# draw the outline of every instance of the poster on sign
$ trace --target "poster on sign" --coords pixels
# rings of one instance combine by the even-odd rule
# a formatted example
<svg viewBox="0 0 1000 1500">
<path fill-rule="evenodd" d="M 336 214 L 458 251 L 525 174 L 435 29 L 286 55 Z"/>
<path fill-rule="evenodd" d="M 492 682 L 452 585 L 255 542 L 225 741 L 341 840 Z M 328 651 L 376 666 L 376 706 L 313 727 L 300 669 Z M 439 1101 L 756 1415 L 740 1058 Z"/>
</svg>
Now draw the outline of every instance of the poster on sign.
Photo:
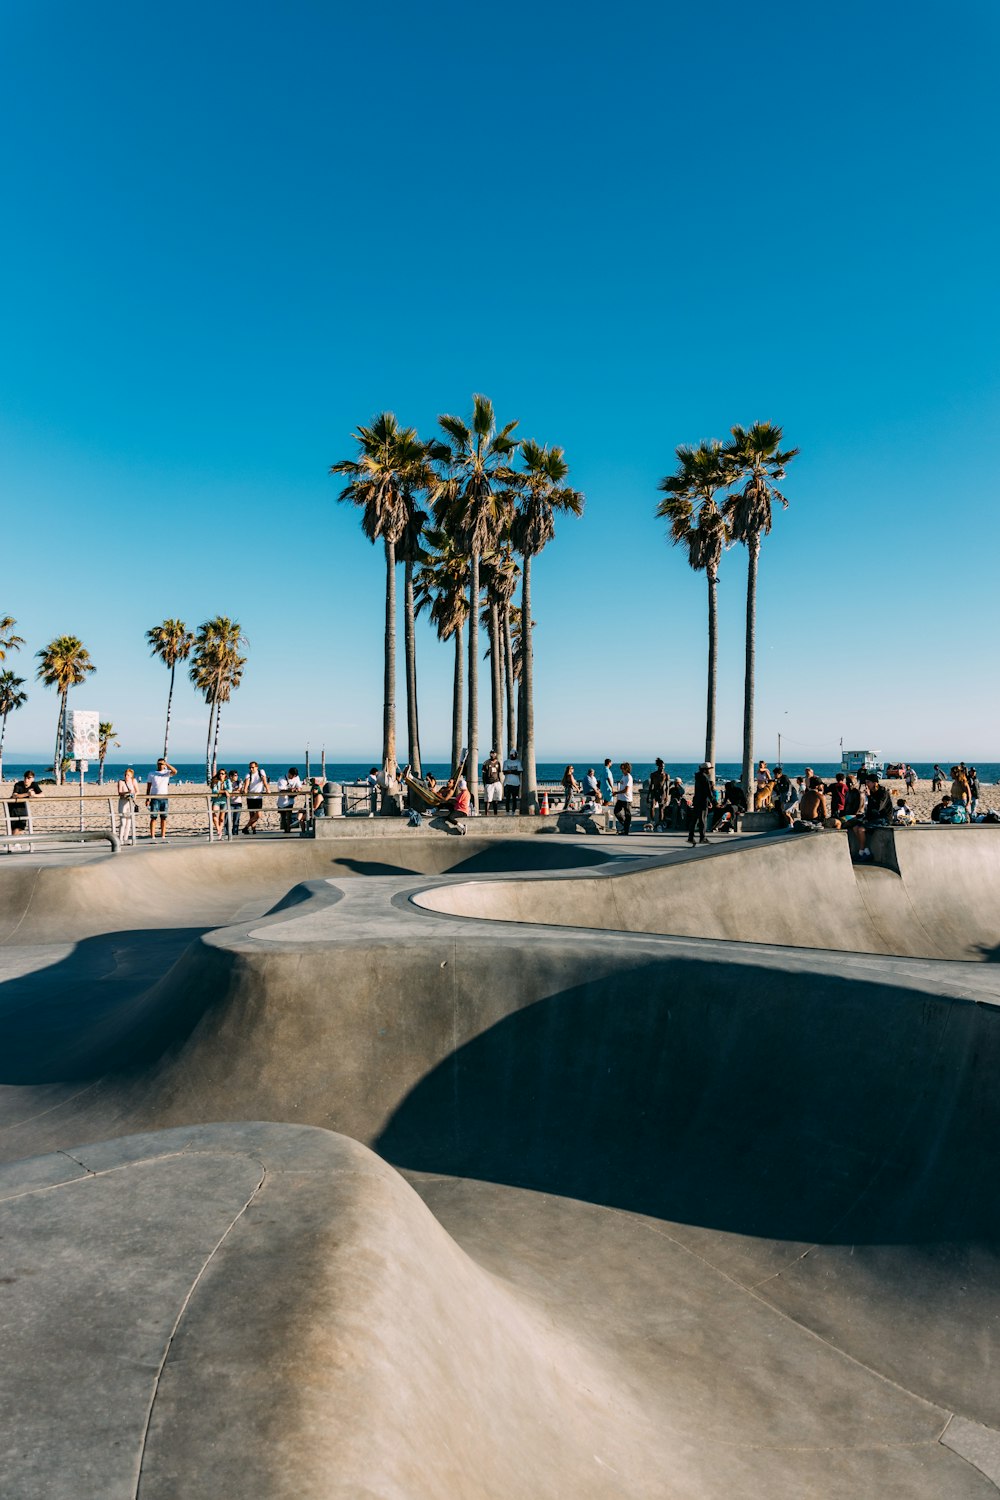
<svg viewBox="0 0 1000 1500">
<path fill-rule="evenodd" d="M 68 753 L 78 760 L 97 760 L 99 756 L 99 712 L 73 709 L 69 716 L 69 738 L 71 749 Z"/>
</svg>

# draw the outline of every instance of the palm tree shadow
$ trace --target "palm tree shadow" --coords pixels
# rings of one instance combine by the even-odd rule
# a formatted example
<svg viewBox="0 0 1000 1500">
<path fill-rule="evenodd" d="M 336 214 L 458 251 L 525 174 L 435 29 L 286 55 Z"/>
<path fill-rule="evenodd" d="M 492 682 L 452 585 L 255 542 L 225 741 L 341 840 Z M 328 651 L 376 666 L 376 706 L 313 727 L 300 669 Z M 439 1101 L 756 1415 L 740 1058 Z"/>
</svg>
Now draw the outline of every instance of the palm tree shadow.
<svg viewBox="0 0 1000 1500">
<path fill-rule="evenodd" d="M 191 1031 L 205 1006 L 205 986 L 175 982 L 174 970 L 204 931 L 200 928 L 117 932 L 81 940 L 67 956 L 48 966 L 0 982 L 0 1083 L 17 1085 L 75 1081 L 148 1064 Z"/>
<path fill-rule="evenodd" d="M 451 1054 L 412 1090 L 373 1144 L 396 1167 L 509 1184 L 684 1223 L 778 1239 L 820 1243 L 1000 1239 L 1000 1201 L 988 1185 L 1000 1136 L 1000 1114 L 992 1081 L 1000 1058 L 1000 1011 L 911 990 L 818 974 L 744 969 L 731 963 L 674 959 L 565 990 L 510 1014 Z"/>
</svg>

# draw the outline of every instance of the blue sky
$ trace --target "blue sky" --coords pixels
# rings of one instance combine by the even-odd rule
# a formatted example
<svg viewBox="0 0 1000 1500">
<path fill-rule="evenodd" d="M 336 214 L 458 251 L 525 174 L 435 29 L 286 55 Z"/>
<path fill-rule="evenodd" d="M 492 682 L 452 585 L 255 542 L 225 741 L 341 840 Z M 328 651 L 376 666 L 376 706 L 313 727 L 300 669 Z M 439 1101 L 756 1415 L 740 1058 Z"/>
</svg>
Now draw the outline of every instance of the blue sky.
<svg viewBox="0 0 1000 1500">
<path fill-rule="evenodd" d="M 973 0 L 949 15 L 931 3 L 601 6 L 587 3 L 349 7 L 317 3 L 149 6 L 5 3 L 0 6 L 0 182 L 6 230 L 0 242 L 0 467 L 8 557 L 0 613 L 14 615 L 28 644 L 13 666 L 33 678 L 32 652 L 57 633 L 79 633 L 99 668 L 76 702 L 114 720 L 127 755 L 147 755 L 160 737 L 168 674 L 147 657 L 143 632 L 164 617 L 236 616 L 251 643 L 249 669 L 224 726 L 224 754 L 279 754 L 308 740 L 338 758 L 368 757 L 380 747 L 383 567 L 326 470 L 352 451 L 351 430 L 384 408 L 429 434 L 440 411 L 465 412 L 479 390 L 525 435 L 563 446 L 588 504 L 535 565 L 539 755 L 693 758 L 704 738 L 705 590 L 655 521 L 656 480 L 672 466 L 674 448 L 765 417 L 803 451 L 787 476 L 791 504 L 763 548 L 759 600 L 758 753 L 773 754 L 777 729 L 803 758 L 833 759 L 841 735 L 890 755 L 995 758 L 997 717 L 987 673 L 996 627 L 989 445 L 999 416 L 996 171 L 999 14 L 993 0 Z M 719 759 L 739 755 L 746 554 L 734 549 L 722 568 Z M 451 654 L 422 626 L 419 669 L 425 755 L 448 747 Z M 39 755 L 51 745 L 56 702 L 39 684 L 8 728 L 7 756 Z M 201 750 L 207 711 L 185 684 L 171 748 L 178 757 Z"/>
</svg>

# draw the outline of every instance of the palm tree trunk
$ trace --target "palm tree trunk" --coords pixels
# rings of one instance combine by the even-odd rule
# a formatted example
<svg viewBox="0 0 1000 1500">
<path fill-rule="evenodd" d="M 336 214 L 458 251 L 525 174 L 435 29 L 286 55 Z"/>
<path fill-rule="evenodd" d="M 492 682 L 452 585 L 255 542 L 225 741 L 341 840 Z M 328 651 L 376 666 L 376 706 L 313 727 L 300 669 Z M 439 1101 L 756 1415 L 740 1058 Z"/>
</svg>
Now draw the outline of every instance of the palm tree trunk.
<svg viewBox="0 0 1000 1500">
<path fill-rule="evenodd" d="M 415 630 L 415 615 L 413 585 L 413 560 L 407 557 L 404 569 L 404 631 L 407 703 L 408 757 L 412 771 L 417 777 L 421 775 L 416 669 Z"/>
<path fill-rule="evenodd" d="M 382 762 L 387 775 L 394 774 L 396 767 L 396 716 L 395 693 L 396 671 L 396 597 L 395 574 L 395 544 L 387 538 L 385 542 L 386 572 L 385 661 Z"/>
<path fill-rule="evenodd" d="M 508 753 L 516 747 L 517 743 L 515 701 L 516 684 L 514 674 L 512 637 L 510 623 L 509 606 L 505 606 L 502 620 L 507 708 L 507 745 Z"/>
<path fill-rule="evenodd" d="M 215 725 L 211 757 L 211 775 L 214 775 L 217 769 L 217 751 L 221 718 L 222 699 L 220 698 L 216 704 Z"/>
<path fill-rule="evenodd" d="M 463 629 L 460 624 L 454 632 L 455 652 L 452 723 L 452 746 L 451 763 L 452 775 L 457 774 L 462 748 L 464 693 L 464 650 Z"/>
<path fill-rule="evenodd" d="M 5 713 L 0 722 L 0 782 L 3 782 L 3 750 L 6 730 L 7 716 Z"/>
<path fill-rule="evenodd" d="M 523 558 L 522 585 L 522 709 L 521 713 L 523 746 L 521 793 L 521 813 L 533 813 L 537 800 L 533 703 L 533 649 L 531 619 L 531 555 L 525 554 Z"/>
<path fill-rule="evenodd" d="M 717 634 L 717 599 L 718 575 L 714 569 L 708 569 L 708 663 L 706 737 L 705 759 L 714 765 L 715 757 L 718 647 Z"/>
<path fill-rule="evenodd" d="M 57 720 L 57 730 L 55 744 L 53 771 L 57 785 L 62 785 L 62 763 L 61 748 L 63 729 L 63 722 L 65 695 L 60 696 L 60 705 Z"/>
<path fill-rule="evenodd" d="M 163 758 L 167 760 L 168 750 L 169 730 L 170 726 L 172 707 L 172 697 L 174 689 L 176 662 L 171 664 L 170 683 L 166 718 L 165 731 L 163 754 Z"/>
<path fill-rule="evenodd" d="M 478 785 L 479 779 L 478 752 L 478 656 L 479 596 L 480 592 L 479 575 L 479 552 L 473 552 L 470 561 L 468 661 L 468 724 L 466 773 L 472 808 L 478 811 Z"/>
<path fill-rule="evenodd" d="M 216 700 L 214 696 L 209 700 L 210 712 L 206 745 L 206 785 L 211 781 L 211 754 L 213 725 L 216 708 Z"/>
<path fill-rule="evenodd" d="M 747 542 L 748 554 L 747 601 L 746 616 L 746 651 L 742 782 L 749 806 L 753 806 L 751 796 L 754 756 L 754 698 L 756 594 L 760 539 L 759 533 L 754 533 Z"/>
<path fill-rule="evenodd" d="M 502 748 L 503 710 L 502 656 L 500 646 L 499 614 L 496 602 L 491 602 L 489 621 L 491 675 L 492 747 L 500 752 Z"/>
</svg>

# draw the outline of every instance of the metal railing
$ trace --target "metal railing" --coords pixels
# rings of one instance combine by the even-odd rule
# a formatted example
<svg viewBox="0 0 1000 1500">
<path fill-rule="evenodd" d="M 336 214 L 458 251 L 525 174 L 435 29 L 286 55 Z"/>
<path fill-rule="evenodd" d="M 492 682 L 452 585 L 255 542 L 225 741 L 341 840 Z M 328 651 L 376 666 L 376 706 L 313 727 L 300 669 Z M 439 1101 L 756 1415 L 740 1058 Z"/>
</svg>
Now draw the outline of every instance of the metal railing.
<svg viewBox="0 0 1000 1500">
<path fill-rule="evenodd" d="M 58 792 L 52 794 L 46 789 L 42 795 L 0 798 L 0 848 L 17 852 L 19 845 L 62 843 L 104 837 L 124 846 L 135 844 L 140 837 L 148 838 L 151 824 L 160 837 L 160 814 L 150 810 L 144 789 L 127 803 L 116 794 L 88 792 L 84 797 Z M 167 790 L 166 837 L 206 838 L 211 842 L 228 842 L 250 828 L 269 834 L 309 835 L 314 819 L 311 794 L 285 792 L 274 789 L 260 795 L 261 809 L 248 809 L 246 796 L 171 789 Z M 285 798 L 292 799 L 292 807 L 278 806 Z"/>
</svg>

